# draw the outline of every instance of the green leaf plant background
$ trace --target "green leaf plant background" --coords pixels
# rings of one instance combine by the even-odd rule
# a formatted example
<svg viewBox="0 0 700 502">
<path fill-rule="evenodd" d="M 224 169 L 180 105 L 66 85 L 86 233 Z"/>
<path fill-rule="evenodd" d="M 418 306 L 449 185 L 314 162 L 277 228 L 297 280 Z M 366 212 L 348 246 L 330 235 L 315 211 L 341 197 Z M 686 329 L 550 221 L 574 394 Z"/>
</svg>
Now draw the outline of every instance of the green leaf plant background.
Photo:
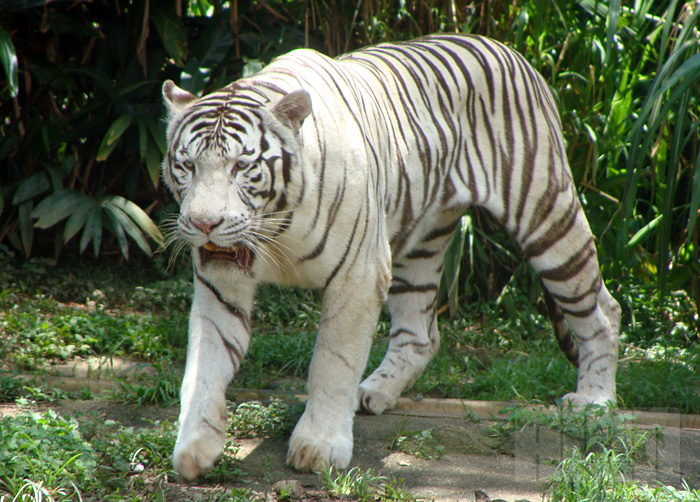
<svg viewBox="0 0 700 502">
<path fill-rule="evenodd" d="M 0 3 L 0 245 L 19 256 L 104 255 L 151 255 L 164 241 L 158 227 L 176 210 L 159 180 L 159 166 L 165 147 L 160 86 L 168 78 L 195 94 L 206 93 L 261 68 L 274 57 L 297 47 L 312 47 L 332 56 L 369 44 L 407 39 L 438 31 L 482 34 L 502 41 L 522 53 L 544 76 L 558 99 L 573 173 L 581 200 L 596 237 L 605 279 L 622 304 L 633 305 L 637 297 L 675 298 L 697 323 L 697 304 L 700 299 L 699 211 L 700 207 L 700 5 L 690 0 L 610 0 L 521 0 L 514 2 L 450 0 L 406 0 L 398 3 L 375 0 L 269 0 L 261 3 L 243 0 L 192 0 L 70 1 L 10 0 Z M 467 214 L 448 252 L 442 291 L 444 303 L 454 312 L 462 301 L 495 298 L 508 310 L 516 293 L 537 299 L 540 286 L 507 235 L 482 211 Z"/>
</svg>

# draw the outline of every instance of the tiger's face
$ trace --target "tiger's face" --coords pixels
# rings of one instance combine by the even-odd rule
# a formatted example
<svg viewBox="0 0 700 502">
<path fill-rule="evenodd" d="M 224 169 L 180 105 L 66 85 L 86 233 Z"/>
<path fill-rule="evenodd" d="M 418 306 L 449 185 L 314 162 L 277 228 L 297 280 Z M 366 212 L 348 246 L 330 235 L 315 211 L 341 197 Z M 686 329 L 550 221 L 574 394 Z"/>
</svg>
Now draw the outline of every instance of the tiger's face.
<svg viewBox="0 0 700 502">
<path fill-rule="evenodd" d="M 267 247 L 284 226 L 286 217 L 294 207 L 297 188 L 296 178 L 300 159 L 297 134 L 303 120 L 310 113 L 310 98 L 304 90 L 290 93 L 271 106 L 251 98 L 249 94 L 238 94 L 235 88 L 227 88 L 199 99 L 168 81 L 164 84 L 163 93 L 168 110 L 168 150 L 163 163 L 163 178 L 180 205 L 180 212 L 177 220 L 176 237 L 190 246 L 199 264 L 205 267 L 233 267 L 244 272 L 249 271 L 257 255 L 264 254 Z"/>
</svg>

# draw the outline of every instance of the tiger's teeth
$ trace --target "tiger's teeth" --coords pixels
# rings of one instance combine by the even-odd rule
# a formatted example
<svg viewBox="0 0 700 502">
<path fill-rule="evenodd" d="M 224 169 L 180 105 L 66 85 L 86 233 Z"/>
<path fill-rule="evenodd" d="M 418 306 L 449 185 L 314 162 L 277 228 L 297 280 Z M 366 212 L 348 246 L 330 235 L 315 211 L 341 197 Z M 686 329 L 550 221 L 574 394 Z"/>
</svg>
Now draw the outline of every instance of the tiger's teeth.
<svg viewBox="0 0 700 502">
<path fill-rule="evenodd" d="M 211 242 L 209 242 L 204 245 L 205 249 L 212 252 L 236 252 L 240 246 L 241 245 L 235 245 L 229 248 L 219 246 Z"/>
</svg>

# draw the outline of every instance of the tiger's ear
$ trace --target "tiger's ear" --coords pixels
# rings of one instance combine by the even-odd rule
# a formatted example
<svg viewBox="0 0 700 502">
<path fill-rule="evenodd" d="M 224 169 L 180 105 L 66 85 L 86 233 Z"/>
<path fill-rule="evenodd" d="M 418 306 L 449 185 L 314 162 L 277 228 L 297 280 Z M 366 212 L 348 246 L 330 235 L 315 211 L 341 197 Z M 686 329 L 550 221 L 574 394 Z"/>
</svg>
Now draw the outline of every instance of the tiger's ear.
<svg viewBox="0 0 700 502">
<path fill-rule="evenodd" d="M 163 98 L 169 113 L 171 115 L 181 111 L 188 107 L 193 101 L 197 100 L 197 97 L 189 92 L 182 89 L 175 85 L 172 80 L 167 80 L 163 85 L 162 90 Z"/>
<path fill-rule="evenodd" d="M 304 90 L 297 90 L 286 95 L 275 104 L 272 110 L 276 117 L 286 124 L 290 125 L 296 134 L 299 130 L 304 120 L 311 113 L 311 99 L 308 92 Z"/>
</svg>

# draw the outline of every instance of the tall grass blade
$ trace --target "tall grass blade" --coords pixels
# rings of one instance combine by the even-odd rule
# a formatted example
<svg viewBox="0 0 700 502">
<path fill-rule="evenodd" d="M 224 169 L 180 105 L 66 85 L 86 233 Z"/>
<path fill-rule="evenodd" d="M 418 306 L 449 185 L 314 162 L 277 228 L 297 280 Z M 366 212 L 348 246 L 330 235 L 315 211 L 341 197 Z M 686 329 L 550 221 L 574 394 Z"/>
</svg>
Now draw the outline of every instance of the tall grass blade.
<svg viewBox="0 0 700 502">
<path fill-rule="evenodd" d="M 612 46 L 618 26 L 619 21 L 621 4 L 620 0 L 610 0 L 607 18 L 606 43 L 605 56 L 605 61 L 607 65 L 610 60 L 612 50 Z"/>
<path fill-rule="evenodd" d="M 691 242 L 694 236 L 698 214 L 698 210 L 700 209 L 700 155 L 697 155 L 693 178 L 693 183 L 690 200 L 689 211 L 689 215 L 687 228 L 688 236 L 688 241 Z"/>
</svg>

